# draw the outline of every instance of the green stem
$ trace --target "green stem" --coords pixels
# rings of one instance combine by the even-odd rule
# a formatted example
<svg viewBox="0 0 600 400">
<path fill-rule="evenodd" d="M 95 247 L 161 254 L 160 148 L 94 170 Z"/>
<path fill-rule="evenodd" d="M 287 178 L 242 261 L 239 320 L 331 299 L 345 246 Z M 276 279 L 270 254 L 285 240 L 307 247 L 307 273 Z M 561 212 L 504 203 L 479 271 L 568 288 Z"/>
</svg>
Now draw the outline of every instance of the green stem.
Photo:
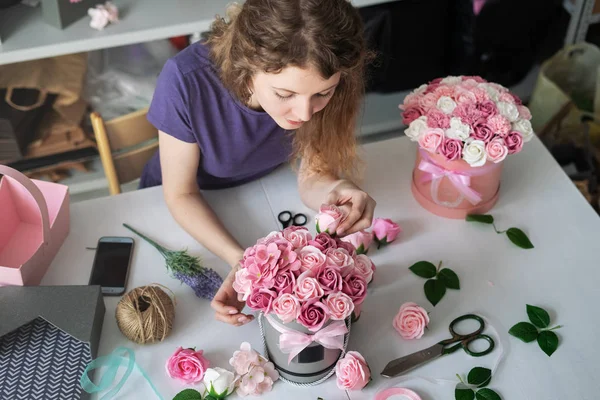
<svg viewBox="0 0 600 400">
<path fill-rule="evenodd" d="M 135 233 L 139 236 L 145 240 L 158 250 L 163 256 L 167 256 L 164 254 L 169 250 L 154 241 L 138 231 L 129 225 L 123 222 L 123 226 Z"/>
<path fill-rule="evenodd" d="M 556 330 L 562 328 L 563 326 L 561 325 L 559 325 L 554 327 L 553 328 L 547 329 L 544 330 L 551 331 Z"/>
<path fill-rule="evenodd" d="M 459 380 L 462 384 L 466 385 L 466 384 L 458 373 L 456 375 Z"/>
<path fill-rule="evenodd" d="M 437 268 L 437 272 L 436 275 L 438 275 L 440 271 L 442 265 L 442 261 L 440 261 Z"/>
<path fill-rule="evenodd" d="M 500 231 L 496 228 L 495 223 L 492 223 L 493 226 L 495 231 L 496 231 L 497 234 L 502 234 L 507 232 L 507 230 L 501 231 Z"/>
</svg>

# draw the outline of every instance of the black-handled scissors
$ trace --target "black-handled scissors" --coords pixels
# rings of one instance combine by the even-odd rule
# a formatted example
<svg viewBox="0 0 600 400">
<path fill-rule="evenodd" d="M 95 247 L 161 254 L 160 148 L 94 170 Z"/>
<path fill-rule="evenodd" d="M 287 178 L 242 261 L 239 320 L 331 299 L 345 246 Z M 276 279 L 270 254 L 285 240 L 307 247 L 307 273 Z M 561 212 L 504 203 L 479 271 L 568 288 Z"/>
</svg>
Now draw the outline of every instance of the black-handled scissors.
<svg viewBox="0 0 600 400">
<path fill-rule="evenodd" d="M 287 228 L 291 225 L 296 226 L 303 226 L 307 224 L 308 220 L 307 215 L 300 213 L 296 214 L 292 214 L 292 212 L 288 211 L 283 211 L 279 213 L 278 218 L 279 222 L 282 224 L 283 228 Z"/>
<path fill-rule="evenodd" d="M 449 328 L 452 338 L 440 342 L 429 348 L 394 360 L 389 362 L 381 373 L 382 376 L 390 378 L 403 374 L 430 361 L 445 355 L 453 353 L 461 347 L 469 356 L 478 357 L 484 356 L 492 352 L 495 346 L 494 340 L 489 336 L 482 333 L 485 327 L 484 320 L 479 316 L 472 314 L 467 314 L 453 320 L 450 324 Z M 478 329 L 468 334 L 463 335 L 459 334 L 455 331 L 455 325 L 464 320 L 476 320 L 480 325 Z M 490 344 L 488 348 L 479 352 L 473 351 L 468 346 L 476 340 L 483 340 Z M 446 347 L 454 343 L 458 343 L 451 347 Z"/>
</svg>

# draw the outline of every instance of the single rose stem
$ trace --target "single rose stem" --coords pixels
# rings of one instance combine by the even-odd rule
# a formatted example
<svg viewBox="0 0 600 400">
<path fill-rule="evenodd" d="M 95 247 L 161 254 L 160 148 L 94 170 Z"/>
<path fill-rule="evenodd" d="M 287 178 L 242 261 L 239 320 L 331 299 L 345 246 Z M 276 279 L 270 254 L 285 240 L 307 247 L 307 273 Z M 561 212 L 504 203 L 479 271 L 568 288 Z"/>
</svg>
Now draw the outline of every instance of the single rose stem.
<svg viewBox="0 0 600 400">
<path fill-rule="evenodd" d="M 559 329 L 563 327 L 562 325 L 557 325 L 559 326 L 552 327 L 554 328 L 546 329 L 547 331 L 551 331 Z"/>
</svg>

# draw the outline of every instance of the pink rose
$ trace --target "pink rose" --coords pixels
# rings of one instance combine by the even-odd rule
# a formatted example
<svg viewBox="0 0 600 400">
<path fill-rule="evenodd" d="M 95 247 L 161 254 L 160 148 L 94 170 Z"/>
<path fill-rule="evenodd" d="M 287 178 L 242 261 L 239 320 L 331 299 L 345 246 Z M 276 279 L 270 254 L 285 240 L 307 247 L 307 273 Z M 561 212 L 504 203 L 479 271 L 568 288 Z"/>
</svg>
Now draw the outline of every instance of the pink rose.
<svg viewBox="0 0 600 400">
<path fill-rule="evenodd" d="M 318 233 L 324 232 L 328 233 L 332 236 L 336 234 L 336 231 L 339 225 L 342 221 L 344 217 L 344 213 L 341 209 L 334 205 L 327 205 L 323 204 L 325 205 L 321 205 L 319 212 L 316 217 L 316 228 Z"/>
<path fill-rule="evenodd" d="M 427 114 L 437 106 L 437 102 L 438 98 L 434 93 L 428 93 L 420 97 L 419 101 L 419 105 L 424 114 Z"/>
<path fill-rule="evenodd" d="M 346 276 L 347 274 L 351 272 L 354 266 L 354 260 L 347 250 L 340 248 L 335 249 L 328 249 L 325 254 L 326 254 L 326 265 L 337 266 L 341 272 L 342 276 Z"/>
<path fill-rule="evenodd" d="M 326 260 L 326 255 L 317 248 L 313 246 L 309 245 L 301 249 L 298 253 L 301 265 L 300 272 L 310 271 L 317 271 L 325 264 Z"/>
<path fill-rule="evenodd" d="M 353 256 L 357 253 L 353 245 L 336 237 L 335 239 L 336 241 L 337 248 L 345 249 L 351 256 Z"/>
<path fill-rule="evenodd" d="M 418 104 L 419 95 L 413 92 L 407 95 L 404 99 L 403 104 L 403 108 L 401 109 L 407 109 L 411 107 L 418 107 L 419 102 Z"/>
<path fill-rule="evenodd" d="M 457 87 L 456 91 L 455 98 L 457 104 L 463 104 L 461 103 L 468 104 L 473 104 L 477 102 L 477 99 L 474 94 L 471 90 L 461 86 L 462 87 Z"/>
<path fill-rule="evenodd" d="M 504 102 L 512 104 L 515 104 L 515 101 L 513 95 L 507 92 L 502 92 L 499 96 L 499 98 L 498 98 L 500 102 Z"/>
<path fill-rule="evenodd" d="M 261 311 L 268 314 L 271 310 L 273 301 L 277 298 L 277 292 L 268 289 L 262 288 L 255 288 L 250 295 L 247 300 L 247 306 L 254 310 Z"/>
<path fill-rule="evenodd" d="M 529 109 L 525 106 L 521 105 L 518 105 L 517 108 L 519 112 L 520 119 L 531 120 L 532 116 Z"/>
<path fill-rule="evenodd" d="M 294 292 L 300 301 L 308 301 L 314 299 L 320 299 L 324 295 L 324 291 L 317 279 L 313 277 L 313 271 L 306 271 L 300 275 L 297 279 L 295 288 Z"/>
<path fill-rule="evenodd" d="M 319 272 L 316 278 L 323 290 L 324 294 L 328 294 L 338 292 L 342 290 L 343 278 L 340 271 L 339 267 L 331 265 L 327 265 Z"/>
<path fill-rule="evenodd" d="M 513 131 L 503 138 L 508 149 L 508 154 L 514 154 L 520 152 L 522 149 L 523 144 L 523 140 L 522 136 L 519 132 Z"/>
<path fill-rule="evenodd" d="M 335 369 L 337 380 L 337 385 L 340 390 L 361 390 L 371 381 L 371 372 L 369 367 L 362 355 L 360 353 L 353 351 L 348 351 L 345 356 L 337 362 Z"/>
<path fill-rule="evenodd" d="M 262 238 L 257 241 L 257 245 L 263 245 L 267 246 L 271 243 L 281 242 L 279 241 L 285 240 L 281 231 L 274 231 L 270 233 L 266 236 L 267 237 Z"/>
<path fill-rule="evenodd" d="M 505 117 L 499 114 L 497 114 L 487 119 L 487 124 L 494 133 L 500 136 L 504 136 L 509 133 L 511 128 L 511 124 L 509 120 Z"/>
<path fill-rule="evenodd" d="M 494 131 L 488 125 L 486 119 L 481 119 L 477 121 L 473 127 L 473 132 L 472 137 L 478 140 L 480 140 L 486 143 L 491 140 L 494 135 Z"/>
<path fill-rule="evenodd" d="M 351 298 L 347 295 L 339 292 L 331 294 L 326 298 L 325 303 L 330 313 L 330 318 L 333 320 L 344 320 L 351 315 L 354 310 L 354 304 Z"/>
<path fill-rule="evenodd" d="M 337 248 L 337 244 L 336 240 L 326 233 L 320 233 L 315 236 L 314 240 L 310 240 L 307 245 L 313 246 L 317 248 L 323 252 L 330 248 Z"/>
<path fill-rule="evenodd" d="M 372 229 L 374 236 L 375 241 L 378 243 L 378 247 L 385 245 L 394 241 L 400 232 L 402 231 L 399 225 L 395 223 L 389 219 L 375 218 L 373 222 Z"/>
<path fill-rule="evenodd" d="M 481 114 L 484 118 L 488 118 L 497 114 L 498 114 L 498 110 L 496 104 L 492 101 L 483 101 L 485 102 L 478 103 L 476 107 L 477 107 L 477 109 Z"/>
<path fill-rule="evenodd" d="M 498 137 L 491 140 L 486 146 L 487 159 L 495 163 L 498 163 L 504 160 L 508 154 L 508 150 L 503 139 Z"/>
<path fill-rule="evenodd" d="M 444 131 L 439 128 L 428 128 L 421 136 L 418 141 L 420 147 L 427 151 L 434 154 L 437 152 L 438 148 L 441 144 L 444 137 Z"/>
<path fill-rule="evenodd" d="M 488 101 L 490 101 L 490 97 L 488 93 L 485 89 L 479 87 L 475 87 L 471 89 L 472 92 L 475 96 L 478 103 L 482 103 Z"/>
<path fill-rule="evenodd" d="M 292 227 L 285 228 L 282 233 L 284 238 L 290 242 L 294 248 L 294 249 L 298 249 L 303 247 L 307 245 L 309 241 L 313 239 L 310 233 L 307 229 L 303 227 L 291 226 Z"/>
<path fill-rule="evenodd" d="M 423 116 L 423 110 L 418 106 L 411 106 L 406 109 L 402 114 L 403 122 L 403 124 L 408 125 L 413 121 L 420 117 L 422 114 Z"/>
<path fill-rule="evenodd" d="M 453 112 L 453 116 L 460 118 L 463 123 L 469 125 L 474 125 L 478 120 L 482 118 L 482 114 L 477 108 L 475 104 L 469 103 L 464 103 L 458 105 Z"/>
<path fill-rule="evenodd" d="M 373 234 L 364 230 L 359 231 L 341 238 L 342 241 L 349 243 L 353 246 L 357 254 L 366 254 L 373 240 Z"/>
<path fill-rule="evenodd" d="M 368 284 L 371 282 L 373 276 L 374 270 L 374 264 L 368 256 L 363 254 L 355 256 L 354 261 L 354 272 L 358 273 L 363 276 Z"/>
<path fill-rule="evenodd" d="M 477 81 L 471 78 L 466 78 L 468 79 L 463 79 L 463 81 L 460 86 L 465 88 L 469 90 L 474 88 L 477 87 L 478 83 Z"/>
<path fill-rule="evenodd" d="M 166 370 L 169 377 L 177 379 L 189 384 L 196 383 L 202 381 L 205 372 L 209 365 L 209 361 L 203 357 L 203 350 L 197 351 L 193 349 L 183 349 L 182 347 L 178 347 L 174 354 L 166 361 Z"/>
<path fill-rule="evenodd" d="M 464 75 L 466 76 L 462 76 L 463 81 L 466 81 L 471 79 L 477 82 L 478 83 L 483 83 L 487 82 L 486 80 L 479 76 L 470 76 Z"/>
<path fill-rule="evenodd" d="M 247 342 L 243 342 L 240 347 L 240 350 L 234 352 L 232 357 L 229 361 L 230 365 L 234 367 L 235 372 L 239 375 L 244 375 L 250 370 L 251 366 L 260 362 L 258 353 L 256 351 L 252 350 L 251 345 Z"/>
<path fill-rule="evenodd" d="M 292 294 L 288 293 L 284 293 L 277 298 L 273 303 L 273 312 L 281 319 L 283 323 L 288 323 L 296 319 L 300 312 L 300 302 L 298 298 Z"/>
<path fill-rule="evenodd" d="M 447 129 L 450 127 L 450 116 L 441 111 L 436 109 L 432 109 L 427 115 L 427 123 L 428 127 L 432 128 L 436 128 Z"/>
<path fill-rule="evenodd" d="M 454 87 L 446 86 L 440 86 L 435 89 L 434 93 L 437 97 L 438 99 L 445 96 L 448 97 L 453 98 L 455 94 L 455 89 Z"/>
<path fill-rule="evenodd" d="M 418 339 L 422 337 L 424 333 L 424 331 L 430 320 L 426 311 L 415 303 L 409 302 L 403 304 L 400 308 L 398 314 L 394 317 L 393 326 L 404 339 Z"/>
<path fill-rule="evenodd" d="M 523 104 L 521 99 L 516 95 L 512 93 L 511 94 L 512 98 L 513 96 L 514 103 L 518 106 Z"/>
<path fill-rule="evenodd" d="M 429 82 L 430 85 L 439 85 L 442 81 L 445 78 L 440 77 L 438 78 L 436 78 Z"/>
<path fill-rule="evenodd" d="M 445 138 L 442 143 L 439 149 L 440 154 L 442 154 L 446 159 L 450 161 L 459 160 L 462 154 L 462 141 L 454 139 Z"/>
<path fill-rule="evenodd" d="M 238 293 L 238 299 L 245 302 L 252 292 L 253 285 L 253 281 L 249 279 L 249 273 L 247 269 L 241 268 L 235 274 L 235 279 L 233 285 L 234 290 Z"/>
<path fill-rule="evenodd" d="M 367 284 L 366 280 L 362 275 L 357 272 L 353 272 L 345 278 L 342 287 L 342 292 L 348 295 L 354 302 L 355 306 L 356 306 L 362 303 L 366 297 L 367 293 Z"/>
<path fill-rule="evenodd" d="M 274 280 L 274 285 L 272 289 L 276 291 L 280 295 L 286 293 L 292 293 L 296 280 L 294 273 L 290 270 L 285 271 L 279 271 Z"/>
<path fill-rule="evenodd" d="M 297 321 L 308 329 L 312 332 L 316 332 L 321 329 L 324 324 L 329 318 L 329 312 L 324 304 L 319 301 L 314 300 L 305 303 L 302 306 Z"/>
</svg>

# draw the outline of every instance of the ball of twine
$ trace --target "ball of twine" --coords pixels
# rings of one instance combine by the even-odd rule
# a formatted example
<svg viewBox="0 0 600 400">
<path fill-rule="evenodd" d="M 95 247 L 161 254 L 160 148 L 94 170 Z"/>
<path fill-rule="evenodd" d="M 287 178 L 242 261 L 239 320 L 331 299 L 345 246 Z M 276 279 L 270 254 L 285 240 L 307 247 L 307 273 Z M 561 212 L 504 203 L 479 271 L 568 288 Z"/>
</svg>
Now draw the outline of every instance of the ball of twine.
<svg viewBox="0 0 600 400">
<path fill-rule="evenodd" d="M 136 343 L 141 344 L 151 343 L 163 341 L 170 333 L 172 329 L 175 312 L 174 302 L 168 294 L 157 285 L 151 285 L 136 288 L 127 293 L 119 302 L 116 309 L 116 318 L 118 326 L 122 333 L 129 339 Z"/>
</svg>

